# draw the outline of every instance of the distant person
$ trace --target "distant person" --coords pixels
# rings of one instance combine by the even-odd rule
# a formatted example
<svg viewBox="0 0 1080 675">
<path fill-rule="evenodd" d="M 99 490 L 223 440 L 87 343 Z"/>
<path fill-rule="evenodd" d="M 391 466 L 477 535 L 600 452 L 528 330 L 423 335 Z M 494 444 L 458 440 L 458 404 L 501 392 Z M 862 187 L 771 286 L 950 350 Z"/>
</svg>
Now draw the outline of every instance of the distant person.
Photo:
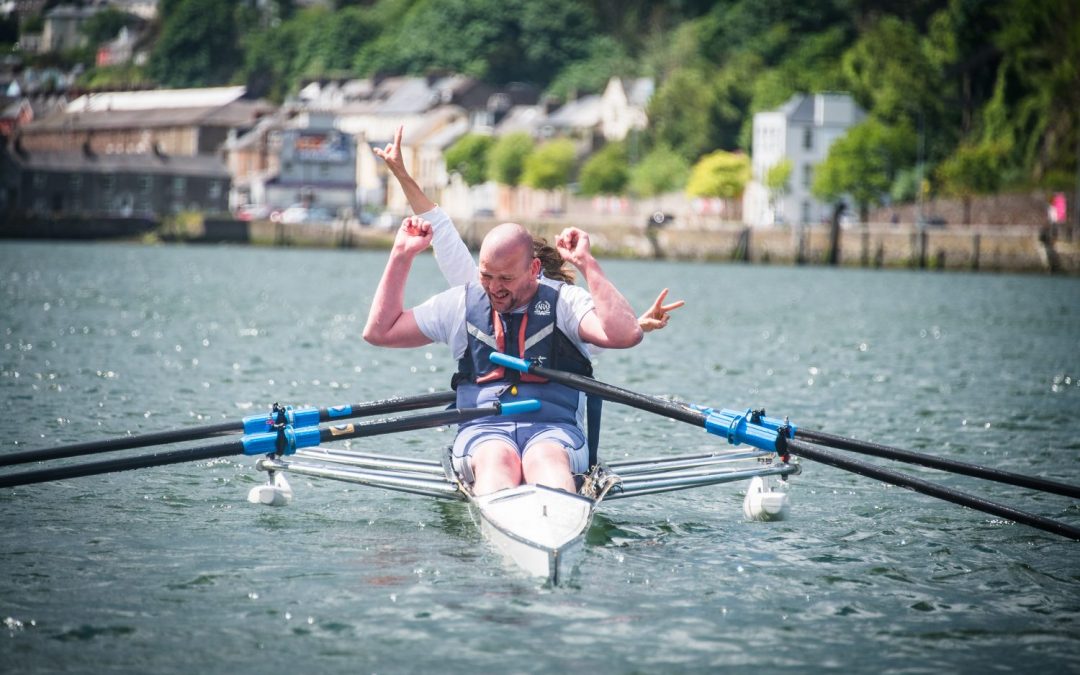
<svg viewBox="0 0 1080 675">
<path fill-rule="evenodd" d="M 400 125 L 395 133 L 394 140 L 383 148 L 373 148 L 373 152 L 385 161 L 388 169 L 397 179 L 414 213 L 431 223 L 433 230 L 432 246 L 438 267 L 450 286 L 468 283 L 477 279 L 477 265 L 449 216 L 427 196 L 406 169 L 400 149 L 403 129 Z M 573 267 L 567 264 L 559 252 L 542 239 L 534 237 L 534 255 L 541 261 L 543 277 L 571 284 L 575 282 Z M 665 287 L 650 308 L 638 318 L 638 324 L 645 333 L 666 327 L 670 319 L 670 312 L 683 306 L 685 302 L 681 300 L 667 304 L 663 304 L 669 291 Z"/>
</svg>

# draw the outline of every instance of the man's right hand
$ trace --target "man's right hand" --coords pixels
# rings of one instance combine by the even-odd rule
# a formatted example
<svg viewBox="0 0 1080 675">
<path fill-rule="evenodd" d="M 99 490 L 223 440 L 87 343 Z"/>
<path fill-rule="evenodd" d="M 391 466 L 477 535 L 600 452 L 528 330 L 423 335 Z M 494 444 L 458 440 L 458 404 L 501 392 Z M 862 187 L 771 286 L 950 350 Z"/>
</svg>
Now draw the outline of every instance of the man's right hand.
<svg viewBox="0 0 1080 675">
<path fill-rule="evenodd" d="M 396 252 L 414 256 L 424 250 L 430 245 L 433 234 L 432 226 L 430 222 L 418 216 L 411 216 L 404 219 L 395 237 L 394 248 Z"/>
</svg>

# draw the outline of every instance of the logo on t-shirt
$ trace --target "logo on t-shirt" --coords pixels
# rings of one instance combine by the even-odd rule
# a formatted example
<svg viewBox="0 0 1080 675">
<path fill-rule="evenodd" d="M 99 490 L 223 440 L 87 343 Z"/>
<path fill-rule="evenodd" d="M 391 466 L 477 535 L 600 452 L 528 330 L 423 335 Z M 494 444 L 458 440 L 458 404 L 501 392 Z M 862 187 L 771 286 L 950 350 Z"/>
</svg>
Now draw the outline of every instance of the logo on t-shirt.
<svg viewBox="0 0 1080 675">
<path fill-rule="evenodd" d="M 534 315 L 539 316 L 549 316 L 551 313 L 551 306 L 549 302 L 545 300 L 539 300 L 535 305 L 533 311 Z"/>
</svg>

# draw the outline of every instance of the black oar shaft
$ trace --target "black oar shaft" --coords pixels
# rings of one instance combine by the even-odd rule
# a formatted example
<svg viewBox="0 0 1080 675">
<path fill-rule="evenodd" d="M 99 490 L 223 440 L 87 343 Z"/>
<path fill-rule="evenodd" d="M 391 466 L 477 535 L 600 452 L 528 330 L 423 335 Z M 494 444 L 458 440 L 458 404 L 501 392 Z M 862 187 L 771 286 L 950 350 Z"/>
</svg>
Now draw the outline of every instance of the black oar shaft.
<svg viewBox="0 0 1080 675">
<path fill-rule="evenodd" d="M 600 397 L 607 400 L 664 416 L 704 428 L 706 419 L 704 414 L 686 407 L 634 392 L 584 376 L 534 365 L 529 368 L 529 372 L 545 378 Z"/>
<path fill-rule="evenodd" d="M 223 457 L 243 453 L 243 445 L 238 441 L 170 451 L 162 451 L 144 455 L 112 459 L 24 472 L 0 476 L 0 488 L 5 488 L 93 475 Z"/>
<path fill-rule="evenodd" d="M 82 456 L 203 439 L 226 434 L 244 432 L 244 423 L 240 421 L 230 421 L 216 424 L 135 435 L 97 441 L 83 442 L 49 448 L 4 453 L 0 453 L 0 467 L 40 461 Z M 373 401 L 352 404 L 346 414 L 335 408 L 318 408 L 319 422 L 323 422 L 414 410 L 449 404 L 455 400 L 456 395 L 452 390 L 405 397 L 395 397 Z"/>
<path fill-rule="evenodd" d="M 223 434 L 242 432 L 242 423 L 233 421 L 213 425 L 128 436 L 100 441 L 84 442 L 50 448 L 12 452 L 0 454 L 0 466 L 7 466 L 25 463 L 89 455 L 201 439 Z"/>
<path fill-rule="evenodd" d="M 380 435 L 389 433 L 416 430 L 438 426 L 446 426 L 493 415 L 492 408 L 458 408 L 415 415 L 390 418 L 356 424 L 349 424 L 319 429 L 320 442 L 327 442 Z"/>
<path fill-rule="evenodd" d="M 910 451 L 869 442 L 837 436 L 823 432 L 798 428 L 795 434 L 796 438 L 831 447 L 892 460 L 910 463 L 978 478 L 1037 490 L 1080 499 L 1080 487 L 1053 480 L 1029 476 Z"/>
<path fill-rule="evenodd" d="M 212 445 L 119 458 L 30 471 L 0 476 L 0 488 L 5 488 L 93 475 L 243 454 L 262 454 L 245 447 L 245 440 L 236 440 Z M 378 435 L 455 424 L 482 417 L 515 412 L 510 406 L 522 403 L 504 405 L 501 409 L 492 407 L 453 409 L 383 419 L 357 424 L 348 424 L 318 429 L 319 442 L 325 442 Z M 275 434 L 268 433 L 256 435 L 266 441 L 266 446 L 273 450 Z"/>
<path fill-rule="evenodd" d="M 1019 510 L 972 495 L 911 476 L 860 461 L 840 456 L 828 451 L 798 440 L 789 440 L 786 448 L 795 455 L 840 469 L 909 489 L 950 502 L 1076 540 L 1080 540 L 1080 528 L 1035 514 Z"/>
</svg>

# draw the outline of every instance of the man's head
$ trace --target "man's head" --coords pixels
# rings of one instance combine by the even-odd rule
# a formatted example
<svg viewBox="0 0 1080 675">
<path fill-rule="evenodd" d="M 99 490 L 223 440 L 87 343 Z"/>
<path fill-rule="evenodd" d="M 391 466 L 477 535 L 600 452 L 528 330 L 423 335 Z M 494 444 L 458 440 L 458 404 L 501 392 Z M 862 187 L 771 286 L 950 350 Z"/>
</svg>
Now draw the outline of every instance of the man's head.
<svg viewBox="0 0 1080 675">
<path fill-rule="evenodd" d="M 479 268 L 480 282 L 487 293 L 493 308 L 499 312 L 506 312 L 520 307 L 529 301 L 536 292 L 541 263 L 533 254 L 533 237 L 520 225 L 513 223 L 504 223 L 491 230 L 482 242 L 479 258 Z"/>
</svg>

